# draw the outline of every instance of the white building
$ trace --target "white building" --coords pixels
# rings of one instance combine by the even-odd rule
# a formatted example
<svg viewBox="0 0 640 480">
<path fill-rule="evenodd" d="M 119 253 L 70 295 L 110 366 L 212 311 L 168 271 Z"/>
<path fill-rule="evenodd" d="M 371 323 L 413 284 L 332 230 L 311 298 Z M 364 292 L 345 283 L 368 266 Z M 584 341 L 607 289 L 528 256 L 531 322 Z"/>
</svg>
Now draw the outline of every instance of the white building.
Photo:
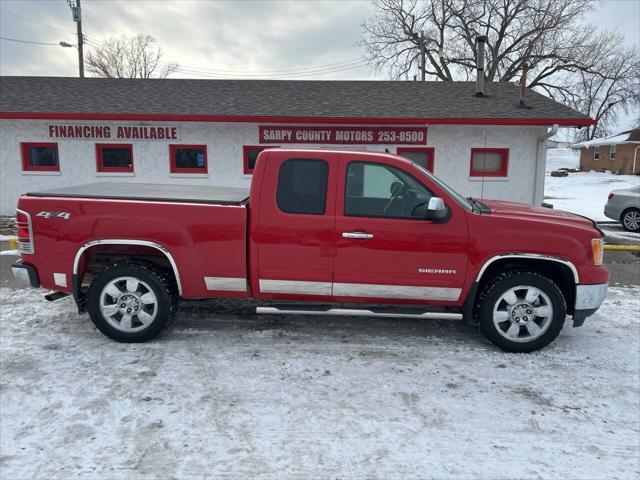
<svg viewBox="0 0 640 480">
<path fill-rule="evenodd" d="M 252 165 L 258 152 L 267 146 L 353 149 L 396 152 L 424 165 L 463 195 L 541 204 L 543 193 L 548 128 L 587 126 L 592 120 L 539 94 L 529 90 L 525 108 L 518 107 L 518 86 L 508 83 L 488 83 L 482 96 L 476 95 L 474 82 L 303 81 L 194 80 L 178 79 L 115 79 L 44 77 L 0 77 L 0 214 L 13 214 L 18 196 L 25 192 L 98 181 L 249 186 Z"/>
</svg>

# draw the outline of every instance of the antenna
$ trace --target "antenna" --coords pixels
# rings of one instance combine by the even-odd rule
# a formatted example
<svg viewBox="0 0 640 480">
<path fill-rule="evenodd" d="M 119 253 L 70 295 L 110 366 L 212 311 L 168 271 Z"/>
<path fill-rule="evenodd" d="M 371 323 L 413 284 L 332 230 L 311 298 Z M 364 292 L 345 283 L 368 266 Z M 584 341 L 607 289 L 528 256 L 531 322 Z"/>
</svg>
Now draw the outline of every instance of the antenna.
<svg viewBox="0 0 640 480">
<path fill-rule="evenodd" d="M 486 174 L 486 159 L 487 157 L 486 152 L 483 152 L 482 160 L 483 166 L 482 164 L 483 173 L 484 173 L 482 177 L 481 184 L 481 195 L 480 200 L 482 203 L 484 196 L 484 190 Z M 488 131 L 487 127 L 485 127 L 485 136 L 484 147 L 486 150 L 487 146 L 487 143 Z"/>
</svg>

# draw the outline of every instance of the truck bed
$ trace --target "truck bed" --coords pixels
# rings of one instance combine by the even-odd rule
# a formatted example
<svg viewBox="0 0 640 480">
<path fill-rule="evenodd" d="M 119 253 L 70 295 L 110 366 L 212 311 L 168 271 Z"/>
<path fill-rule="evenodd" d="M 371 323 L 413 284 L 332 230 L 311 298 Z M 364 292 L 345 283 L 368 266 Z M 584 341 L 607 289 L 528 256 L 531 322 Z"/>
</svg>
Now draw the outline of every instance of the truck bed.
<svg viewBox="0 0 640 480">
<path fill-rule="evenodd" d="M 27 193 L 26 196 L 41 197 L 54 197 L 104 199 L 131 200 L 173 202 L 186 203 L 200 203 L 224 205 L 243 205 L 249 197 L 249 189 L 213 186 L 177 185 L 137 183 L 126 183 L 100 182 L 81 185 Z"/>
</svg>

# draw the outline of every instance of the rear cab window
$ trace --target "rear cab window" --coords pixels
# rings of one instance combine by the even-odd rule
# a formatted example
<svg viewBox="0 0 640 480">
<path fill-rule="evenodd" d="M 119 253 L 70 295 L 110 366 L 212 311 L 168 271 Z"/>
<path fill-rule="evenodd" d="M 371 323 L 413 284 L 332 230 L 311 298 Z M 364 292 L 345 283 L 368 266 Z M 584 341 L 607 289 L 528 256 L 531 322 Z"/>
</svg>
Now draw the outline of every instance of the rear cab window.
<svg viewBox="0 0 640 480">
<path fill-rule="evenodd" d="M 324 215 L 326 208 L 327 190 L 329 171 L 329 165 L 325 160 L 300 158 L 293 158 L 285 161 L 281 164 L 278 175 L 276 202 L 279 208 L 283 213 L 316 215 Z"/>
</svg>

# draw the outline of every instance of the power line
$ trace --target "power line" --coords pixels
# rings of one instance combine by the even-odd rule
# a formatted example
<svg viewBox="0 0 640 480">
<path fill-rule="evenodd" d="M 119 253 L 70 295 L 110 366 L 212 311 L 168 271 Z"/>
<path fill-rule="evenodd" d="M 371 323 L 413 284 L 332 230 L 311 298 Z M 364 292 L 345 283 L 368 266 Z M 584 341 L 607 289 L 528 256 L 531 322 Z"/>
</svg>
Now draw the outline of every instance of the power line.
<svg viewBox="0 0 640 480">
<path fill-rule="evenodd" d="M 363 61 L 361 58 L 356 58 L 348 60 L 326 64 L 307 67 L 293 67 L 274 70 L 248 70 L 226 69 L 206 69 L 199 67 L 183 66 L 187 69 L 197 71 L 223 73 L 237 73 L 257 75 L 266 75 L 282 73 L 295 73 L 299 71 L 313 70 L 318 69 L 329 68 L 343 66 L 347 64 L 359 63 Z"/>
<path fill-rule="evenodd" d="M 242 77 L 255 79 L 270 78 L 292 78 L 296 77 L 317 75 L 359 68 L 367 65 L 367 61 L 361 61 L 335 67 L 323 68 L 317 68 L 306 70 L 294 71 L 289 73 L 269 74 L 231 74 L 219 73 L 216 71 L 201 71 L 183 67 L 178 65 L 176 71 L 189 74 L 196 76 L 222 78 L 235 78 Z M 168 66 L 169 64 L 160 61 L 159 66 Z"/>
<path fill-rule="evenodd" d="M 64 32 L 69 34 L 76 35 L 76 32 L 69 31 L 55 26 L 50 25 L 28 18 L 9 10 L 0 7 L 0 11 L 14 16 L 28 22 L 43 26 L 60 31 Z"/>
<path fill-rule="evenodd" d="M 334 68 L 338 71 L 361 67 L 367 65 L 366 61 L 360 58 L 309 67 L 293 68 L 274 70 L 245 70 L 223 69 L 210 69 L 199 67 L 188 66 L 179 64 L 176 70 L 191 75 L 211 78 L 218 77 L 223 78 L 254 77 L 258 78 L 267 77 L 278 77 L 301 76 L 329 73 L 327 69 L 333 70 Z M 85 34 L 85 42 L 95 47 L 99 47 L 100 43 L 90 38 Z M 157 64 L 163 67 L 172 65 L 171 61 L 162 61 Z"/>
<path fill-rule="evenodd" d="M 10 41 L 15 42 L 29 44 L 41 45 L 54 46 L 59 46 L 59 44 L 57 43 L 51 43 L 37 42 L 18 39 L 7 38 L 5 37 L 0 37 L 0 40 Z"/>
</svg>

